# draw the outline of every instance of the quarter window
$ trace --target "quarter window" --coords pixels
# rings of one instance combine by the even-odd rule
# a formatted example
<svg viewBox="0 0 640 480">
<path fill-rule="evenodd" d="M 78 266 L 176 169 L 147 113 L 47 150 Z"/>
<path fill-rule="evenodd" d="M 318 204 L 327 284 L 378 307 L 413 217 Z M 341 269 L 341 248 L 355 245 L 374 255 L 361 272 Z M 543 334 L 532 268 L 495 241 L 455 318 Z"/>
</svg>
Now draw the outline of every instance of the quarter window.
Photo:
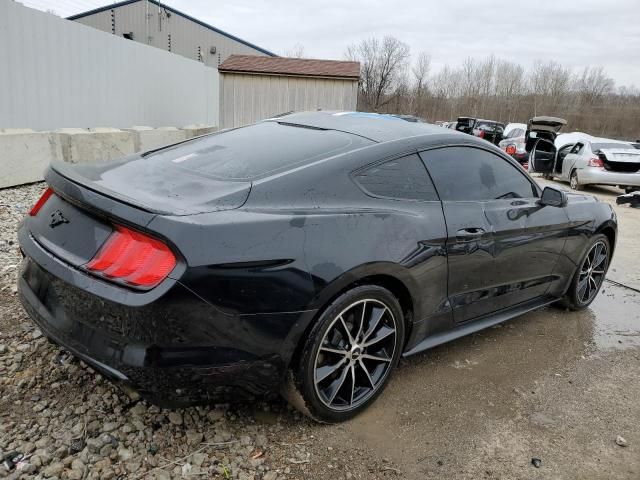
<svg viewBox="0 0 640 480">
<path fill-rule="evenodd" d="M 577 143 L 573 148 L 570 153 L 573 154 L 577 154 L 581 152 L 583 147 L 583 144 L 579 143 Z"/>
<path fill-rule="evenodd" d="M 361 188 L 371 195 L 381 197 L 402 200 L 418 200 L 427 201 L 438 200 L 437 194 L 424 166 L 417 154 L 413 154 L 385 162 L 368 168 L 355 174 L 354 178 Z"/>
<path fill-rule="evenodd" d="M 427 151 L 420 154 L 425 162 L 437 189 L 438 193 L 443 201 L 481 201 L 516 198 L 530 198 L 537 197 L 537 191 L 532 183 L 520 169 L 499 156 L 479 148 L 467 147 L 449 147 Z"/>
</svg>

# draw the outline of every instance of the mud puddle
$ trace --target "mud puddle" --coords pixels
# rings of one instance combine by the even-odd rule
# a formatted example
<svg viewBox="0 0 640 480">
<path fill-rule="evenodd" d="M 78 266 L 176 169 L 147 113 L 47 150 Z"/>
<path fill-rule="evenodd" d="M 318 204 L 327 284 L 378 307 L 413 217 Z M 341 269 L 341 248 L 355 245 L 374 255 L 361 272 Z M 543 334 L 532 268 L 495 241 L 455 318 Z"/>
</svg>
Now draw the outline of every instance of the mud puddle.
<svg viewBox="0 0 640 480">
<path fill-rule="evenodd" d="M 640 293 L 605 281 L 602 290 L 584 315 L 591 315 L 594 323 L 594 343 L 599 350 L 640 347 Z"/>
</svg>

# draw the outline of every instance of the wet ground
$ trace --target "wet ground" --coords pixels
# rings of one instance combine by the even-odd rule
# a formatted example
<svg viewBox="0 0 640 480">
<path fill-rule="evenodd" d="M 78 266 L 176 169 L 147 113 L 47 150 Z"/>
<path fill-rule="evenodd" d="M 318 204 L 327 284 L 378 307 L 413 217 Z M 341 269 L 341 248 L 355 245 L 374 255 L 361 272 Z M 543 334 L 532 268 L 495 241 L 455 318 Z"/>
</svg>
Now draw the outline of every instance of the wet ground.
<svg viewBox="0 0 640 480">
<path fill-rule="evenodd" d="M 394 464 L 402 478 L 414 479 L 435 478 L 546 478 L 579 479 L 640 478 L 640 293 L 634 289 L 640 289 L 640 210 L 615 205 L 616 189 L 592 188 L 587 191 L 615 206 L 620 222 L 619 240 L 609 276 L 600 295 L 587 310 L 575 312 L 549 307 L 403 361 L 386 391 L 370 409 L 346 425 L 320 428 L 324 442 L 334 445 L 358 445 Z M 628 447 L 620 447 L 614 442 L 619 434 L 628 441 Z M 542 460 L 538 469 L 532 463 L 533 457 Z"/>
<path fill-rule="evenodd" d="M 170 412 L 130 404 L 128 399 L 90 370 L 67 364 L 58 368 L 59 350 L 36 338 L 14 295 L 10 265 L 0 272 L 0 341 L 8 344 L 3 361 L 10 378 L 0 379 L 0 450 L 20 447 L 39 438 L 51 437 L 49 468 L 62 464 L 60 478 L 102 478 L 181 478 L 184 472 L 204 478 L 279 479 L 305 478 L 358 479 L 396 478 L 409 479 L 640 479 L 640 230 L 640 210 L 616 205 L 620 228 L 615 257 L 601 293 L 589 309 L 577 313 L 549 307 L 402 361 L 384 394 L 367 411 L 348 423 L 333 426 L 319 425 L 302 418 L 280 400 L 224 409 L 204 408 L 179 410 L 181 424 L 171 419 Z M 64 458 L 67 438 L 84 421 L 85 441 L 107 431 L 120 450 L 85 454 L 86 450 Z M 587 191 L 615 205 L 616 189 L 596 188 Z M 18 198 L 2 198 L 2 205 L 8 209 L 17 203 L 31 204 L 35 191 Z M 85 459 L 85 470 L 73 470 L 76 458 Z M 10 263 L 15 249 L 9 244 L 4 264 Z M 205 461 L 196 467 L 194 452 L 205 455 Z M 120 449 L 134 453 L 131 459 L 123 460 Z M 617 435 L 629 443 L 625 448 L 616 444 Z M 95 425 L 96 432 L 87 432 L 87 426 Z M 532 463 L 533 457 L 541 461 L 536 468 Z M 45 464 L 36 471 L 46 473 Z M 159 453 L 149 454 L 153 445 Z"/>
</svg>

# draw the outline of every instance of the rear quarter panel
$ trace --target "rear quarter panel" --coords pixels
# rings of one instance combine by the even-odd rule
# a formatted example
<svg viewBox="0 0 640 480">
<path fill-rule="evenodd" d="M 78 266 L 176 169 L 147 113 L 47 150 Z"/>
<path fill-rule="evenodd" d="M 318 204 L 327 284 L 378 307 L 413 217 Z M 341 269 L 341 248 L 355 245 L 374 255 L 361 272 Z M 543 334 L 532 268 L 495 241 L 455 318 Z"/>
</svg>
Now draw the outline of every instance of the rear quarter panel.
<svg viewBox="0 0 640 480">
<path fill-rule="evenodd" d="M 436 318 L 429 328 L 439 329 L 450 326 L 451 318 L 446 292 L 447 267 L 444 246 L 446 230 L 440 202 L 399 201 L 368 196 L 352 180 L 350 173 L 365 164 L 416 152 L 415 140 L 406 139 L 364 148 L 358 151 L 270 178 L 256 181 L 247 202 L 241 209 L 183 218 L 157 216 L 148 227 L 167 235 L 185 255 L 190 268 L 180 280 L 199 295 L 220 308 L 243 313 L 256 313 L 317 310 L 349 286 L 371 276 L 387 276 L 400 281 L 411 294 L 414 321 Z"/>
</svg>

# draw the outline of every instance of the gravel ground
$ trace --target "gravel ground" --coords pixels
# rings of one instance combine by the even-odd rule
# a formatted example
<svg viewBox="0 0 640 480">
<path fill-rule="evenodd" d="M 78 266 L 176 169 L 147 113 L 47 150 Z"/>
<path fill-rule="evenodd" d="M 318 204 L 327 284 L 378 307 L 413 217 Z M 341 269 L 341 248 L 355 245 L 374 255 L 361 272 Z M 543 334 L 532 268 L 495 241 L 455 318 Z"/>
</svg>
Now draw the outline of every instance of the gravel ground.
<svg viewBox="0 0 640 480">
<path fill-rule="evenodd" d="M 365 461 L 367 454 L 354 445 L 343 451 L 327 446 L 318 438 L 323 436 L 323 428 L 311 423 L 279 399 L 250 406 L 245 405 L 201 407 L 170 411 L 130 398 L 86 365 L 48 342 L 23 311 L 16 294 L 16 274 L 21 257 L 17 245 L 16 230 L 21 219 L 44 189 L 44 184 L 39 183 L 0 191 L 0 461 L 14 452 L 24 454 L 24 459 L 8 471 L 0 465 L 0 477 L 15 478 L 106 479 L 123 478 L 184 478 L 261 479 L 319 478 L 329 473 L 331 478 L 364 478 L 394 476 L 398 469 L 387 460 L 375 458 Z"/>
</svg>

